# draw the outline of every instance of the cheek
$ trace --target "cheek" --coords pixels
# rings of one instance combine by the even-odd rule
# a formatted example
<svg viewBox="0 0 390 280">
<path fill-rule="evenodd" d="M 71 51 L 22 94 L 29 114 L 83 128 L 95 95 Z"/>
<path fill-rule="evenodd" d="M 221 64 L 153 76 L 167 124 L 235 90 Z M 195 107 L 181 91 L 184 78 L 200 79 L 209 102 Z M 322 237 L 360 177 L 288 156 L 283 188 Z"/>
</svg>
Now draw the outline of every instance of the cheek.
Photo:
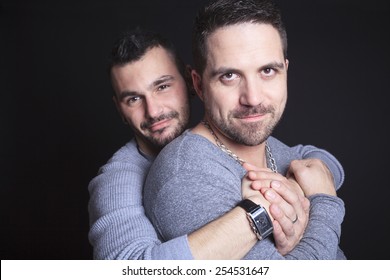
<svg viewBox="0 0 390 280">
<path fill-rule="evenodd" d="M 286 104 L 287 98 L 287 88 L 281 82 L 280 84 L 276 84 L 269 88 L 268 91 L 268 95 L 271 100 L 273 100 L 273 103 L 278 105 L 278 106 L 282 107 Z"/>
<path fill-rule="evenodd" d="M 122 112 L 127 121 L 130 125 L 132 127 L 136 129 L 139 129 L 140 125 L 144 120 L 144 118 L 143 107 L 142 109 L 141 106 L 138 108 L 134 108 L 130 109 L 127 107 L 122 107 Z"/>
<path fill-rule="evenodd" d="M 186 108 L 186 110 L 189 110 L 189 98 L 186 89 L 181 89 L 183 90 L 176 91 L 174 95 L 169 99 L 171 101 L 167 105 L 176 111 L 180 111 L 182 108 Z"/>
<path fill-rule="evenodd" d="M 207 112 L 215 117 L 222 118 L 226 118 L 231 110 L 235 110 L 234 109 L 237 105 L 238 104 L 236 100 L 233 100 L 233 95 L 224 95 L 214 94 L 211 96 L 207 94 L 205 97 L 204 101 L 205 105 L 205 108 Z"/>
</svg>

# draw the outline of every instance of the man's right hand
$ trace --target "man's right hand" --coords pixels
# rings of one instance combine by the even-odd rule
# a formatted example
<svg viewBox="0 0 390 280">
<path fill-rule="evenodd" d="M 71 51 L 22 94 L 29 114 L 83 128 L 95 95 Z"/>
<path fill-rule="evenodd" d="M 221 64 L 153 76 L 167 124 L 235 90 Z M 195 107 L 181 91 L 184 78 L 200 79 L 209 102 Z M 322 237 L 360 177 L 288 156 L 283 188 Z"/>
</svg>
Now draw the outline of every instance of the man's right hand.
<svg viewBox="0 0 390 280">
<path fill-rule="evenodd" d="M 291 251 L 298 243 L 301 239 L 308 222 L 309 208 L 310 203 L 304 196 L 302 191 L 298 184 L 293 179 L 289 179 L 268 169 L 260 169 L 246 163 L 243 165 L 249 171 L 243 182 L 251 181 L 250 188 L 260 191 L 259 195 L 263 195 L 262 199 L 266 198 L 269 204 L 269 213 L 273 218 L 275 246 L 280 253 L 284 255 Z M 243 191 L 243 198 L 248 198 L 256 202 L 254 198 L 249 197 L 257 194 L 247 190 L 248 183 L 242 185 Z M 298 219 L 293 223 L 296 218 Z"/>
</svg>

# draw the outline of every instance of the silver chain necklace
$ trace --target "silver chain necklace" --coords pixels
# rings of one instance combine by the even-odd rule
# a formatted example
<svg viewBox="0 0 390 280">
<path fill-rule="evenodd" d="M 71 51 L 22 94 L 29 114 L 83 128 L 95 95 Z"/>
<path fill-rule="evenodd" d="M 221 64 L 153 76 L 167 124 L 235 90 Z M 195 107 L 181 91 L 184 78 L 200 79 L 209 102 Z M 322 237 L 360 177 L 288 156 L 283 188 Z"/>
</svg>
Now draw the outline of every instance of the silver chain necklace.
<svg viewBox="0 0 390 280">
<path fill-rule="evenodd" d="M 207 121 L 203 120 L 202 122 L 204 126 L 208 129 L 214 138 L 215 141 L 218 147 L 224 152 L 234 159 L 241 165 L 246 162 L 235 154 L 221 142 L 217 136 L 212 129 Z M 271 170 L 275 173 L 277 173 L 277 167 L 275 159 L 272 154 L 269 146 L 267 140 L 265 143 L 266 154 L 269 161 L 270 167 Z"/>
</svg>

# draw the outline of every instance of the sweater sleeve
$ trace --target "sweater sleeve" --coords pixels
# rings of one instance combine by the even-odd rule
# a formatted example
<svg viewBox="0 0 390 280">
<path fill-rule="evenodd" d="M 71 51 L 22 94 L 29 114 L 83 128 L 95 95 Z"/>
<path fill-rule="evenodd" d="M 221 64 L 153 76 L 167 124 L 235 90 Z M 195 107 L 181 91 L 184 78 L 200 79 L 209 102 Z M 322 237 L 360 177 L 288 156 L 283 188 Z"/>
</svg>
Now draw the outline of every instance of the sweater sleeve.
<svg viewBox="0 0 390 280">
<path fill-rule="evenodd" d="M 330 153 L 324 149 L 320 149 L 314 146 L 308 145 L 298 145 L 290 148 L 297 153 L 304 159 L 311 158 L 316 158 L 322 160 L 326 164 L 330 171 L 333 175 L 335 187 L 337 191 L 343 183 L 345 178 L 345 174 L 342 166 L 338 160 Z"/>
<path fill-rule="evenodd" d="M 120 160 L 116 158 L 101 168 L 99 174 L 90 183 L 88 187 L 90 195 L 89 207 L 90 223 L 89 239 L 93 249 L 93 259 L 193 259 L 191 254 L 186 234 L 164 243 L 159 240 L 154 228 L 145 214 L 142 202 L 142 191 L 145 175 L 150 165 L 137 160 L 137 164 Z"/>
<path fill-rule="evenodd" d="M 285 257 L 289 259 L 321 259 L 326 260 L 345 259 L 343 251 L 339 248 L 339 244 L 341 235 L 341 226 L 345 213 L 344 203 L 340 198 L 333 196 L 322 194 L 318 194 L 308 197 L 311 203 L 310 210 L 310 215 L 309 222 L 303 237 L 298 245 Z"/>
</svg>

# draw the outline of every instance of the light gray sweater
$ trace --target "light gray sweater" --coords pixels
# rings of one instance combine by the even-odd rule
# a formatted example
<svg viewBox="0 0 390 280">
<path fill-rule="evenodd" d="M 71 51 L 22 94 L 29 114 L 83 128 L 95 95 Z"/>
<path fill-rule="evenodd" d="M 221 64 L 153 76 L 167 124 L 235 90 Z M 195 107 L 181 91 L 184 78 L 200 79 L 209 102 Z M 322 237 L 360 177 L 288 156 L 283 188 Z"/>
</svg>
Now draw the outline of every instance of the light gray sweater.
<svg viewBox="0 0 390 280">
<path fill-rule="evenodd" d="M 94 259 L 193 259 L 188 244 L 187 235 L 182 235 L 163 243 L 159 239 L 155 230 L 144 212 L 142 201 L 142 191 L 145 178 L 154 159 L 143 154 L 137 147 L 136 141 L 133 139 L 115 153 L 105 165 L 101 167 L 96 177 L 92 179 L 88 187 L 90 195 L 89 206 L 90 224 L 89 239 L 92 246 Z M 334 176 L 336 187 L 340 187 L 344 179 L 344 172 L 338 161 L 331 155 L 325 151 L 311 146 L 299 146 L 287 149 L 298 158 L 319 158 L 326 162 Z"/>
<path fill-rule="evenodd" d="M 144 204 L 147 215 L 151 220 L 162 240 L 167 241 L 192 232 L 229 211 L 241 200 L 241 178 L 247 173 L 241 165 L 205 138 L 187 131 L 163 149 L 157 157 L 151 168 L 144 187 Z M 283 256 L 278 253 L 274 244 L 273 238 L 268 238 L 257 243 L 246 256 L 245 259 L 345 259 L 344 255 L 338 246 L 341 233 L 341 225 L 345 211 L 343 201 L 337 197 L 326 195 L 315 195 L 310 198 L 311 205 L 309 222 L 303 237 L 299 244 L 288 254 Z M 291 160 L 300 158 L 299 149 L 292 149 L 270 136 L 268 142 L 280 173 L 285 175 Z M 324 154 L 331 158 L 341 174 L 342 169 L 335 158 L 325 152 Z M 341 179 L 335 174 L 337 179 Z"/>
</svg>

